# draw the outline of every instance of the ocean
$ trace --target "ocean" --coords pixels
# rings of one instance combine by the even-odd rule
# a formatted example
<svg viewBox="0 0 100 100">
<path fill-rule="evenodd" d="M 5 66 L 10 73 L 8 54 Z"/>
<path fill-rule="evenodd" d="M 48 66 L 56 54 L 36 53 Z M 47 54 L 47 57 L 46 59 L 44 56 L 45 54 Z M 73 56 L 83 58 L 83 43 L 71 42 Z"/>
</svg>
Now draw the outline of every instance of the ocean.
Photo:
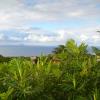
<svg viewBox="0 0 100 100">
<path fill-rule="evenodd" d="M 55 46 L 0 46 L 0 55 L 7 57 L 10 56 L 10 57 L 19 56 L 27 56 L 25 57 L 34 56 L 40 56 L 41 54 L 46 55 L 52 53 L 53 49 L 54 51 Z"/>
<path fill-rule="evenodd" d="M 2 46 L 1 44 L 0 49 L 0 55 L 7 57 L 11 56 L 9 57 L 20 56 L 24 56 L 28 57 L 33 56 L 40 56 L 41 54 L 46 55 L 52 53 L 52 51 L 55 50 L 53 49 L 57 47 L 55 46 L 24 46 L 26 45 L 18 46 L 13 45 L 7 46 L 9 45 L 5 46 L 7 45 Z M 87 48 L 88 52 L 88 53 L 92 54 L 93 52 L 92 48 L 90 47 Z M 100 51 L 100 47 L 96 47 L 99 49 Z"/>
</svg>

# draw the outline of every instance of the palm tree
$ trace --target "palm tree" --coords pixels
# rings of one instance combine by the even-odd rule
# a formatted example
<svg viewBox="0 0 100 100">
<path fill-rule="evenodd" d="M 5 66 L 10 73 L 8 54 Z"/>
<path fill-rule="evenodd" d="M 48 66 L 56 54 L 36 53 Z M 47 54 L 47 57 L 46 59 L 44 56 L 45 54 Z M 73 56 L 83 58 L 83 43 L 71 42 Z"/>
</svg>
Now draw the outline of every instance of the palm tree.
<svg viewBox="0 0 100 100">
<path fill-rule="evenodd" d="M 100 55 L 100 49 L 96 47 L 92 47 L 93 51 L 98 55 Z"/>
<path fill-rule="evenodd" d="M 64 45 L 59 45 L 59 46 L 55 48 L 53 52 L 54 54 L 58 54 L 64 51 L 65 47 Z"/>
</svg>

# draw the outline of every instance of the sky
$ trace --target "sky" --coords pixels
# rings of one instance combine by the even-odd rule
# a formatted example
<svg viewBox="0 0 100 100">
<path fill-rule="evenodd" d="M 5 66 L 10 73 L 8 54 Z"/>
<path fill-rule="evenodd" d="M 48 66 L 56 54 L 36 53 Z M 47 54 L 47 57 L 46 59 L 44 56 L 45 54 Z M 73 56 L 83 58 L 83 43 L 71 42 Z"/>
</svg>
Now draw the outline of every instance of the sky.
<svg viewBox="0 0 100 100">
<path fill-rule="evenodd" d="M 84 42 L 89 45 L 98 46 L 100 46 L 100 33 L 96 31 L 100 30 L 100 0 L 0 0 L 0 45 L 45 45 L 49 46 L 63 44 L 69 39 L 71 38 L 75 40 L 79 44 L 80 42 Z"/>
</svg>

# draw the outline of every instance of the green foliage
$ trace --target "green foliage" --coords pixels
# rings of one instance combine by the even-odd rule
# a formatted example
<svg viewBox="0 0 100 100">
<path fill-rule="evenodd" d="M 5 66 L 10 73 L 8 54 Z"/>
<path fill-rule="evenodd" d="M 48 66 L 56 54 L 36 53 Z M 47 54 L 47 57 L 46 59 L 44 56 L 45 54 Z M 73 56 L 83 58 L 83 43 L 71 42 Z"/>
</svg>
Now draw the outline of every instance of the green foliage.
<svg viewBox="0 0 100 100">
<path fill-rule="evenodd" d="M 87 46 L 83 42 L 79 45 L 76 44 L 74 40 L 69 40 L 64 46 L 60 46 L 60 49 L 51 56 L 41 56 L 37 59 L 37 63 L 33 64 L 31 60 L 23 58 L 24 57 L 18 58 L 14 58 L 8 62 L 0 64 L 0 100 L 62 100 L 99 100 L 100 96 L 100 62 L 96 62 L 96 57 L 91 55 L 88 55 L 86 50 Z M 59 59 L 59 65 L 57 61 L 55 64 L 56 59 Z"/>
<path fill-rule="evenodd" d="M 100 55 L 100 49 L 96 48 L 97 47 L 92 47 L 93 51 L 98 55 Z"/>
</svg>

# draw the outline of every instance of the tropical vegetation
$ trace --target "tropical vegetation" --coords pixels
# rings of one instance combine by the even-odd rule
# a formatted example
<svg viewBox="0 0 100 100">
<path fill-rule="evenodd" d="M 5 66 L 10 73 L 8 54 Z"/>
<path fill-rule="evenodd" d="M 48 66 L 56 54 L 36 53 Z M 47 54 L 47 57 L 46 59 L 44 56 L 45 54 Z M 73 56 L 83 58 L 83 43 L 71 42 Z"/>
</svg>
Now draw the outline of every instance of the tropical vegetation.
<svg viewBox="0 0 100 100">
<path fill-rule="evenodd" d="M 37 62 L 33 64 L 32 60 L 23 58 L 14 58 L 6 62 L 0 63 L 0 100 L 100 100 L 100 62 L 98 61 L 97 60 L 96 55 L 92 55 L 87 52 L 87 45 L 83 43 L 79 45 L 77 45 L 75 41 L 71 39 L 64 45 L 61 45 L 53 51 L 53 53 L 47 56 L 43 56 L 43 55 L 37 58 Z"/>
</svg>

